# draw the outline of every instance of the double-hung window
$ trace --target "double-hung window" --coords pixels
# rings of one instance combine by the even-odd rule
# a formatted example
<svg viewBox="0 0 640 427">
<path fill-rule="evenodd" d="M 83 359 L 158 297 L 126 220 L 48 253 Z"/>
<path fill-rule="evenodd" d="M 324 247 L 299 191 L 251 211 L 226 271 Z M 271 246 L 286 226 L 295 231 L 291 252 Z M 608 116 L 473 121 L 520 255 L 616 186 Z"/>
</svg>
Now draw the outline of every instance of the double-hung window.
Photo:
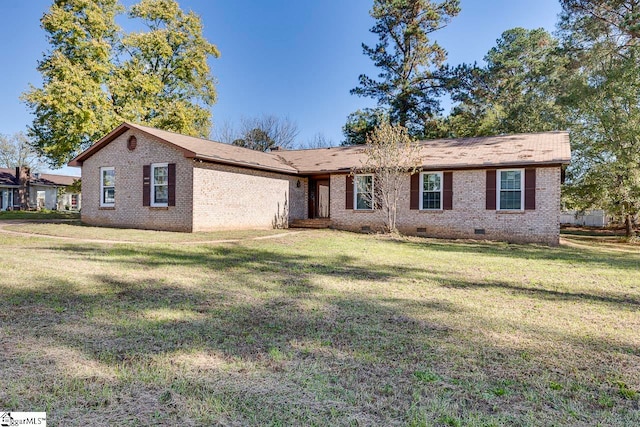
<svg viewBox="0 0 640 427">
<path fill-rule="evenodd" d="M 105 207 L 113 207 L 115 204 L 115 171 L 114 167 L 101 167 L 100 170 L 100 206 Z"/>
<path fill-rule="evenodd" d="M 168 190 L 168 163 L 163 163 L 161 164 L 151 164 L 151 206 L 160 207 L 164 207 L 168 206 L 169 191 Z"/>
<path fill-rule="evenodd" d="M 498 186 L 497 190 L 498 198 L 497 202 L 498 206 L 498 210 L 523 210 L 523 204 L 524 174 L 524 170 L 520 169 L 516 169 L 512 170 L 498 170 Z"/>
<path fill-rule="evenodd" d="M 442 172 L 426 172 L 421 174 L 421 188 L 422 190 L 420 194 L 421 200 L 420 205 L 422 210 L 442 210 Z"/>
<path fill-rule="evenodd" d="M 374 178 L 372 174 L 354 175 L 354 205 L 356 210 L 373 210 L 374 190 Z"/>
</svg>

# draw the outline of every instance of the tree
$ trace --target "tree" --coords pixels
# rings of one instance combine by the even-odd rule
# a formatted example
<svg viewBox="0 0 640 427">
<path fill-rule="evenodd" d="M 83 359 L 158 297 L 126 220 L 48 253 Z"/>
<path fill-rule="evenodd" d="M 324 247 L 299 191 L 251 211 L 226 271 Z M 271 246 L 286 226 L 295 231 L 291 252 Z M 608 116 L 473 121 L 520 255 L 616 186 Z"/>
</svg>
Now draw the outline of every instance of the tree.
<svg viewBox="0 0 640 427">
<path fill-rule="evenodd" d="M 298 125 L 287 117 L 280 117 L 273 115 L 263 115 L 259 117 L 247 118 L 242 118 L 239 131 L 235 131 L 232 126 L 227 123 L 221 127 L 217 134 L 218 139 L 223 142 L 259 151 L 268 151 L 276 148 L 283 149 L 292 148 L 295 144 L 295 140 L 299 132 Z"/>
<path fill-rule="evenodd" d="M 564 49 L 570 61 L 571 77 L 567 79 L 565 101 L 570 110 L 572 122 L 572 147 L 574 160 L 568 170 L 565 202 L 578 209 L 603 208 L 625 220 L 627 237 L 633 237 L 633 219 L 640 211 L 640 105 L 638 95 L 640 91 L 640 36 L 637 17 L 640 12 L 640 2 L 636 0 L 607 1 L 585 0 L 563 0 L 560 26 Z"/>
<path fill-rule="evenodd" d="M 451 136 L 461 137 L 536 132 L 565 129 L 567 124 L 565 111 L 558 101 L 558 86 L 564 75 L 566 60 L 558 53 L 558 41 L 543 29 L 527 30 L 523 28 L 514 28 L 504 32 L 484 58 L 486 67 L 466 64 L 453 68 L 447 67 L 448 86 L 452 94 L 452 99 L 459 102 L 454 108 L 447 121 Z"/>
<path fill-rule="evenodd" d="M 23 99 L 35 117 L 28 133 L 38 153 L 46 157 L 52 166 L 62 166 L 81 150 L 85 149 L 121 122 L 126 120 L 196 136 L 208 136 L 211 114 L 208 108 L 215 102 L 215 86 L 206 60 L 211 56 L 218 57 L 218 50 L 203 38 L 200 20 L 193 12 L 186 14 L 180 10 L 175 0 L 142 0 L 130 9 L 129 18 L 141 21 L 150 31 L 126 34 L 116 25 L 115 18 L 124 11 L 118 0 L 56 0 L 41 21 L 51 47 L 37 67 L 43 78 L 43 85 L 40 89 L 33 86 L 23 95 Z"/>
<path fill-rule="evenodd" d="M 29 140 L 23 132 L 19 132 L 10 136 L 4 135 L 0 135 L 0 167 L 11 168 L 22 166 L 26 166 L 32 171 L 38 171 L 43 165 L 42 159 L 38 157 Z"/>
<path fill-rule="evenodd" d="M 350 114 L 349 115 L 345 124 L 342 129 L 345 139 L 342 143 L 342 145 L 366 145 L 367 139 L 373 130 L 384 122 L 389 123 L 389 115 L 384 109 L 380 108 L 370 109 L 368 108 L 363 110 L 358 110 Z"/>
<path fill-rule="evenodd" d="M 318 132 L 309 140 L 304 144 L 303 143 L 303 148 L 312 149 L 324 148 L 328 148 L 336 146 L 336 145 L 332 139 L 326 137 L 325 133 Z"/>
<path fill-rule="evenodd" d="M 38 64 L 38 70 L 43 76 L 43 88 L 31 87 L 22 97 L 35 117 L 27 135 L 33 139 L 35 147 L 39 154 L 48 158 L 52 166 L 59 167 L 66 163 L 75 152 L 88 146 L 116 125 L 119 119 L 114 112 L 108 94 L 104 92 L 114 68 L 113 57 L 113 47 L 117 40 L 119 29 L 115 22 L 115 16 L 123 10 L 117 0 L 55 0 L 48 13 L 43 16 L 41 22 L 52 48 Z"/>
<path fill-rule="evenodd" d="M 116 113 L 129 120 L 159 128 L 195 136 L 208 137 L 211 129 L 211 116 L 210 107 L 214 105 L 217 97 L 214 83 L 207 61 L 209 57 L 219 57 L 219 50 L 202 36 L 202 21 L 194 12 L 184 13 L 175 0 L 142 0 L 130 9 L 129 18 L 140 20 L 148 28 L 147 32 L 136 32 L 124 35 L 119 50 L 125 54 L 126 60 L 115 69 L 110 88 Z"/>
<path fill-rule="evenodd" d="M 364 147 L 365 159 L 363 166 L 351 173 L 370 173 L 374 175 L 372 198 L 370 206 L 379 205 L 385 230 L 391 233 L 397 233 L 396 223 L 399 197 L 409 191 L 407 176 L 417 173 L 422 163 L 419 144 L 411 138 L 407 129 L 397 124 L 382 123 L 370 134 Z"/>
<path fill-rule="evenodd" d="M 391 123 L 397 123 L 407 128 L 411 135 L 421 137 L 428 135 L 432 120 L 439 111 L 438 95 L 442 89 L 441 81 L 433 71 L 445 61 L 446 53 L 444 49 L 429 39 L 430 34 L 446 26 L 452 17 L 456 16 L 460 11 L 459 0 L 447 0 L 437 3 L 431 0 L 375 0 L 370 14 L 377 21 L 370 31 L 378 36 L 379 42 L 374 46 L 362 45 L 364 54 L 370 57 L 376 66 L 381 69 L 377 80 L 363 74 L 359 76 L 359 86 L 353 89 L 350 93 L 376 99 L 380 105 L 388 108 Z"/>
</svg>

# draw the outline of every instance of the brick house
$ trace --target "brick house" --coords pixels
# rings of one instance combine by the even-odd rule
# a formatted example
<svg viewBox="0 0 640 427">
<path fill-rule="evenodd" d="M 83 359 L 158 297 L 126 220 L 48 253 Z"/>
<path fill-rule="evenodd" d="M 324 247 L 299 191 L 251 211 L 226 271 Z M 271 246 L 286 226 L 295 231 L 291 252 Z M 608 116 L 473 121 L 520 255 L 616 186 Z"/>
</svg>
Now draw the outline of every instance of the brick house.
<svg viewBox="0 0 640 427">
<path fill-rule="evenodd" d="M 26 209 L 68 209 L 79 210 L 81 202 L 81 195 L 68 190 L 78 178 L 77 177 L 53 174 L 33 173 L 25 166 L 13 169 L 7 168 L 0 168 L 0 211 Z"/>
<path fill-rule="evenodd" d="M 380 229 L 380 219 L 366 195 L 373 192 L 375 176 L 350 173 L 364 161 L 363 147 L 338 147 L 318 149 L 260 152 L 129 123 L 124 123 L 76 157 L 69 165 L 82 167 L 84 204 L 81 219 L 87 224 L 190 232 L 222 229 L 271 227 L 278 222 L 297 224 L 301 221 L 321 221 L 335 228 L 355 231 Z M 475 238 L 556 245 L 559 239 L 560 191 L 562 169 L 570 160 L 569 137 L 565 131 L 492 137 L 421 141 L 422 172 L 407 177 L 407 190 L 400 202 L 397 223 L 399 230 L 407 234 L 453 238 Z"/>
</svg>

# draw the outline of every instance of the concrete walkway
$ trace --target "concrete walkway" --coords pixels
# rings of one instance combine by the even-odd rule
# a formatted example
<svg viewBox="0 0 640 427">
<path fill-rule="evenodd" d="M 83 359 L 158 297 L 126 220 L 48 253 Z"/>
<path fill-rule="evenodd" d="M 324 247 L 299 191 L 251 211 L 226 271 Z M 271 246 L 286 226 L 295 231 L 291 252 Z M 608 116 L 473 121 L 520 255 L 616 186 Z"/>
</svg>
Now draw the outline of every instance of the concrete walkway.
<svg viewBox="0 0 640 427">
<path fill-rule="evenodd" d="M 194 241 L 172 242 L 145 242 L 126 240 L 93 239 L 51 235 L 7 230 L 5 227 L 12 225 L 22 225 L 44 223 L 61 223 L 77 221 L 78 220 L 67 220 L 61 219 L 59 220 L 4 220 L 0 221 L 0 233 L 26 237 L 32 237 L 73 242 L 111 244 L 134 244 L 138 245 L 145 244 L 155 244 L 162 243 L 182 245 L 214 244 L 233 243 L 237 243 L 245 241 L 253 241 L 273 239 L 304 233 L 307 230 L 301 230 L 264 236 L 234 239 L 202 240 Z"/>
</svg>

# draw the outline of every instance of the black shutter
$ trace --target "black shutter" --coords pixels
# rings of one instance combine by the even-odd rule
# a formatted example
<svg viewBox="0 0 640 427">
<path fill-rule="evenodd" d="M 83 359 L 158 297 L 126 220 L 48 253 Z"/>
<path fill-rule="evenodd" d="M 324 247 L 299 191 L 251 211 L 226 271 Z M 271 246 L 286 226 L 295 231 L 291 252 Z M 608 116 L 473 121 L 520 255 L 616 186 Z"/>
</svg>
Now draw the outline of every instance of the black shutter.
<svg viewBox="0 0 640 427">
<path fill-rule="evenodd" d="M 410 210 L 419 210 L 419 197 L 420 191 L 419 187 L 420 177 L 420 172 L 411 175 L 410 180 Z"/>
<path fill-rule="evenodd" d="M 496 184 L 497 186 L 496 177 L 496 170 L 486 170 L 486 210 L 497 210 L 496 203 Z"/>
<path fill-rule="evenodd" d="M 452 206 L 453 186 L 452 178 L 453 172 L 443 172 L 443 210 L 452 210 Z"/>
<path fill-rule="evenodd" d="M 168 165 L 168 206 L 176 206 L 176 196 L 175 198 L 176 193 L 175 189 L 176 185 L 176 164 L 172 163 Z"/>
<path fill-rule="evenodd" d="M 536 168 L 529 168 L 525 170 L 525 183 L 524 202 L 525 210 L 535 210 L 536 202 Z"/>
<path fill-rule="evenodd" d="M 346 177 L 345 200 L 345 209 L 349 210 L 353 210 L 354 188 L 354 179 L 352 175 L 347 175 Z"/>
<path fill-rule="evenodd" d="M 150 179 L 151 165 L 144 165 L 143 168 L 143 206 L 150 206 L 150 202 L 151 184 Z"/>
</svg>

